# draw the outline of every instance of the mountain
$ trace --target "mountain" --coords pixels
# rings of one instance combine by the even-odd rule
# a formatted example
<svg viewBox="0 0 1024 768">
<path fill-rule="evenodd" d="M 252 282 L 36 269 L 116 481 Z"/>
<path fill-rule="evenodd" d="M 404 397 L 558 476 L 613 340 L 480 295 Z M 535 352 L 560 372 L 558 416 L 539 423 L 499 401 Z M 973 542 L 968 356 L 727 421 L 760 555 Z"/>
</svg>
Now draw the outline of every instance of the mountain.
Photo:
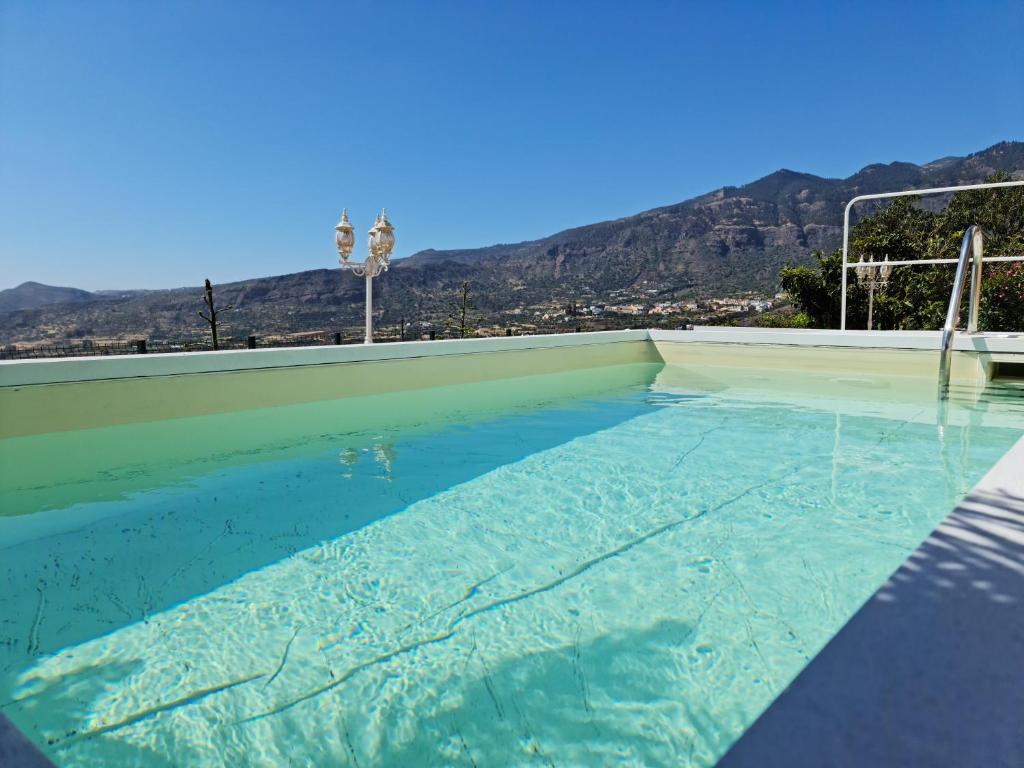
<svg viewBox="0 0 1024 768">
<path fill-rule="evenodd" d="M 553 302 L 601 303 L 626 300 L 651 301 L 721 296 L 747 291 L 775 293 L 779 267 L 808 260 L 814 249 L 832 249 L 840 243 L 843 208 L 849 199 L 859 194 L 980 182 L 998 170 L 1024 177 L 1024 142 L 1004 142 L 966 157 L 947 157 L 922 165 L 903 162 L 869 165 L 846 179 L 832 179 L 783 169 L 741 187 L 725 187 L 693 199 L 619 219 L 573 228 L 538 240 L 461 250 L 426 250 L 394 262 L 389 273 L 375 282 L 375 303 L 381 321 L 441 320 L 461 281 L 470 281 L 477 310 L 492 319 L 531 318 L 533 306 Z M 160 339 L 204 333 L 200 287 L 168 290 L 92 293 L 27 284 L 0 294 L 14 296 L 9 305 L 0 305 L 0 342 L 53 338 L 134 335 Z M 234 335 L 281 333 L 358 326 L 363 320 L 363 282 L 335 268 L 217 285 L 217 301 L 236 307 L 223 317 Z M 69 291 L 59 303 L 28 298 L 48 292 Z"/>
<path fill-rule="evenodd" d="M 10 289 L 0 290 L 0 313 L 15 310 L 30 309 L 55 304 L 79 304 L 89 302 L 97 299 L 92 293 L 74 288 L 51 286 L 29 281 Z"/>
<path fill-rule="evenodd" d="M 1024 142 L 1005 142 L 963 158 L 949 157 L 921 166 L 903 162 L 869 165 L 847 179 L 831 179 L 784 169 L 741 187 L 725 187 L 695 199 L 615 220 L 567 230 L 540 240 L 475 249 L 447 251 L 425 250 L 397 263 L 400 269 L 415 269 L 447 262 L 507 273 L 509 279 L 547 280 L 564 292 L 632 287 L 642 283 L 690 288 L 707 295 L 740 290 L 772 290 L 779 268 L 788 261 L 804 261 L 814 249 L 830 249 L 840 244 L 843 209 L 850 198 L 862 194 L 980 182 L 999 169 L 1024 176 Z"/>
</svg>

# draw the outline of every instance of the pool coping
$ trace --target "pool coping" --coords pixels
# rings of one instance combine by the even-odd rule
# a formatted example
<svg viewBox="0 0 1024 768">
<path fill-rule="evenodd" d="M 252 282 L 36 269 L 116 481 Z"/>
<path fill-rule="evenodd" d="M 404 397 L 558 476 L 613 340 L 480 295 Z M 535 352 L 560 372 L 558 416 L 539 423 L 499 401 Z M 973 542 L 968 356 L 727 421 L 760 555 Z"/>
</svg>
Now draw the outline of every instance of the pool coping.
<svg viewBox="0 0 1024 768">
<path fill-rule="evenodd" d="M 234 350 L 4 361 L 0 361 L 0 387 L 203 373 L 213 373 L 349 363 L 412 359 L 496 352 L 576 347 L 623 342 L 645 342 L 650 340 L 647 330 L 620 330 L 597 332 L 370 344 Z"/>
<path fill-rule="evenodd" d="M 647 332 L 653 342 L 713 343 L 878 349 L 929 350 L 939 352 L 942 331 L 873 331 L 813 329 L 785 329 L 715 326 L 697 326 L 687 331 L 651 329 Z M 974 334 L 959 333 L 954 336 L 953 350 L 966 352 L 1024 354 L 1024 333 L 997 333 L 986 332 Z"/>
<path fill-rule="evenodd" d="M 400 360 L 509 351 L 536 350 L 630 342 L 723 344 L 874 349 L 939 350 L 940 331 L 852 331 L 699 326 L 691 330 L 634 329 L 579 333 L 350 345 L 237 350 L 0 361 L 0 388 L 36 385 L 187 374 L 241 371 L 391 360 Z M 954 349 L 961 352 L 1024 355 L 1024 334 L 981 333 L 972 335 L 959 334 L 954 337 Z"/>
<path fill-rule="evenodd" d="M 1024 441 L 1022 437 L 813 659 L 722 758 L 718 768 L 767 768 L 947 766 L 988 768 L 1024 764 L 1024 685 L 1024 514 Z"/>
</svg>

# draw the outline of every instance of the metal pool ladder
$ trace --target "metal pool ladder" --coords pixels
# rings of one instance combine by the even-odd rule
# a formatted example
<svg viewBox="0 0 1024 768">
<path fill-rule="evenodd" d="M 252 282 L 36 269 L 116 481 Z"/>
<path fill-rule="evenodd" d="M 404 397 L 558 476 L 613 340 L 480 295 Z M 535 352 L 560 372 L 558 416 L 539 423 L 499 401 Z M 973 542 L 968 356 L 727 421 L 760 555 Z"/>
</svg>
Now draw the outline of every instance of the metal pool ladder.
<svg viewBox="0 0 1024 768">
<path fill-rule="evenodd" d="M 983 232 L 976 224 L 967 229 L 963 238 L 950 300 L 942 332 L 940 354 L 938 381 L 938 395 L 940 399 L 948 398 L 953 341 L 959 320 L 967 263 L 971 261 L 971 287 L 969 297 L 969 313 L 966 333 L 971 334 L 977 333 L 982 275 L 983 253 Z"/>
</svg>

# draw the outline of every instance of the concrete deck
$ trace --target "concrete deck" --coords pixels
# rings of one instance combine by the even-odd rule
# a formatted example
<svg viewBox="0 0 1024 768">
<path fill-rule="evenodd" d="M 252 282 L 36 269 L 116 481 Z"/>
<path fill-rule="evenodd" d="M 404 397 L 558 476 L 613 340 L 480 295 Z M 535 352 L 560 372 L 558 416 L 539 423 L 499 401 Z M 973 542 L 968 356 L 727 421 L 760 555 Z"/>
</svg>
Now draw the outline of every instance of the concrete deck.
<svg viewBox="0 0 1024 768">
<path fill-rule="evenodd" d="M 1024 439 L 1020 440 L 818 655 L 721 760 L 718 768 L 841 768 L 926 766 L 930 768 L 1015 767 L 1024 766 Z"/>
<path fill-rule="evenodd" d="M 4 715 L 0 713 L 0 767 L 5 768 L 53 768 L 53 763 L 40 752 L 37 747 L 28 740 Z"/>
</svg>

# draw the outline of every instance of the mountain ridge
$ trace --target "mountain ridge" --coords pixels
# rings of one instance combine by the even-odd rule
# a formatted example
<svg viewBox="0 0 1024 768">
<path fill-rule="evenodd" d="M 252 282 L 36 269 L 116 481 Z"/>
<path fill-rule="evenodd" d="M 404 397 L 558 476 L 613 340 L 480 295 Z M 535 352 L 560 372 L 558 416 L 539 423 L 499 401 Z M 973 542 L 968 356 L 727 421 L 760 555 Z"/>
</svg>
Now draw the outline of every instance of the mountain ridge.
<svg viewBox="0 0 1024 768">
<path fill-rule="evenodd" d="M 91 292 L 76 288 L 68 287 L 52 286 L 33 281 L 27 281 L 12 288 L 0 290 L 0 312 L 32 308 L 52 304 L 81 303 L 95 300 L 96 296 Z"/>
<path fill-rule="evenodd" d="M 777 237 L 750 241 L 759 245 L 797 246 L 808 249 L 833 246 L 838 238 L 842 208 L 849 199 L 860 194 L 901 190 L 917 186 L 942 186 L 979 181 L 999 170 L 1024 175 L 1024 142 L 1001 142 L 984 150 L 962 157 L 947 157 L 921 165 L 901 161 L 869 164 L 847 178 L 825 177 L 784 168 L 741 186 L 725 186 L 691 199 L 623 217 L 564 230 L 549 236 L 523 242 L 457 250 L 429 249 L 411 255 L 395 265 L 406 268 L 447 260 L 468 263 L 511 257 L 537 255 L 536 250 L 571 240 L 596 229 L 614 230 L 667 214 L 685 214 L 701 206 L 725 212 L 712 222 L 693 220 L 682 231 L 688 237 L 706 235 L 706 223 L 722 232 L 721 243 L 704 242 L 705 247 L 718 253 L 751 244 L 743 239 L 744 232 L 729 229 L 733 227 L 799 226 L 804 233 L 786 232 L 774 233 Z M 774 206 L 774 210 L 758 207 L 758 203 Z"/>
<path fill-rule="evenodd" d="M 374 283 L 378 316 L 382 322 L 442 318 L 461 281 L 471 281 L 475 304 L 486 316 L 522 315 L 526 308 L 552 302 L 599 303 L 630 296 L 643 301 L 730 295 L 751 291 L 775 293 L 779 268 L 787 263 L 806 263 L 814 250 L 835 248 L 840 242 L 843 209 L 850 198 L 860 194 L 980 182 L 998 170 L 1024 178 L 1024 142 L 1003 142 L 963 157 L 946 157 L 921 165 L 899 161 L 871 164 L 845 178 L 830 178 L 783 168 L 741 186 L 724 186 L 691 199 L 618 218 L 570 228 L 538 239 L 466 249 L 426 249 L 394 262 L 388 275 Z M 200 306 L 201 287 L 143 291 L 80 292 L 93 297 L 0 311 L 0 341 L 134 334 L 152 337 L 200 334 L 204 329 L 195 312 Z M 218 284 L 218 300 L 236 305 L 228 320 L 237 333 L 281 333 L 359 325 L 363 308 L 363 282 L 334 268 Z M 873 209 L 865 204 L 858 214 Z"/>
</svg>

